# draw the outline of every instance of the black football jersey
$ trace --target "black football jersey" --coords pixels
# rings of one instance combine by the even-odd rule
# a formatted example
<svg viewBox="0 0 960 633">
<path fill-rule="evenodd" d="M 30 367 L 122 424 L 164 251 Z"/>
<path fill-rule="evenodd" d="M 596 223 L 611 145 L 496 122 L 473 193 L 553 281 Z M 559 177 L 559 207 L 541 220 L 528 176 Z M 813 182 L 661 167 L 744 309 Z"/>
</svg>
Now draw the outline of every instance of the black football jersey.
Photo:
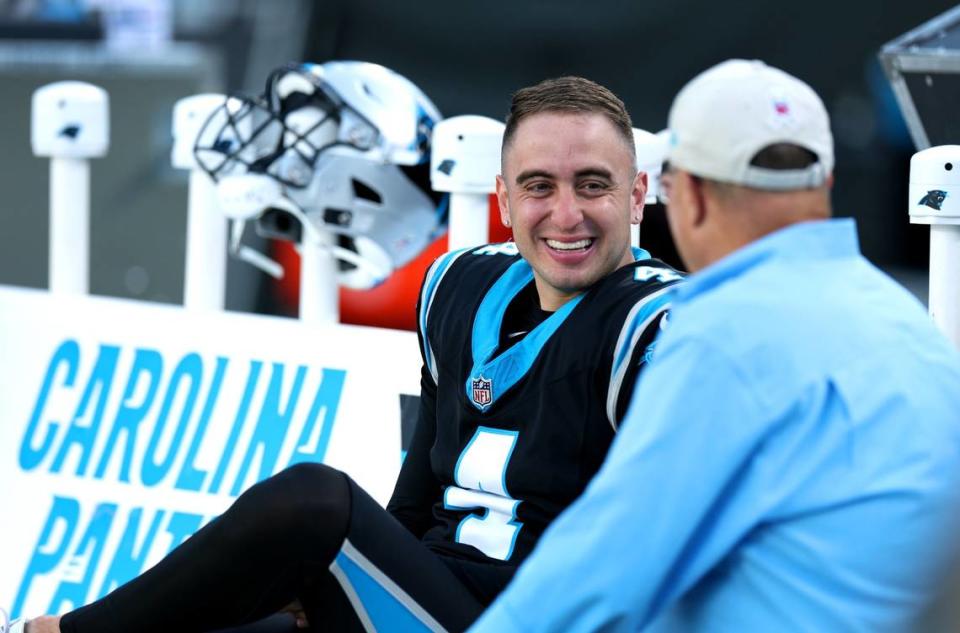
<svg viewBox="0 0 960 633">
<path fill-rule="evenodd" d="M 414 438 L 389 509 L 434 551 L 463 558 L 517 565 L 527 556 L 548 524 L 582 492 L 602 462 L 630 397 L 637 371 L 647 361 L 670 299 L 670 289 L 683 275 L 639 249 L 635 249 L 636 262 L 615 271 L 550 315 L 506 349 L 500 343 L 507 306 L 533 282 L 533 271 L 511 242 L 450 253 L 438 259 L 426 274 L 418 307 L 418 328 L 424 360 L 421 412 Z"/>
</svg>

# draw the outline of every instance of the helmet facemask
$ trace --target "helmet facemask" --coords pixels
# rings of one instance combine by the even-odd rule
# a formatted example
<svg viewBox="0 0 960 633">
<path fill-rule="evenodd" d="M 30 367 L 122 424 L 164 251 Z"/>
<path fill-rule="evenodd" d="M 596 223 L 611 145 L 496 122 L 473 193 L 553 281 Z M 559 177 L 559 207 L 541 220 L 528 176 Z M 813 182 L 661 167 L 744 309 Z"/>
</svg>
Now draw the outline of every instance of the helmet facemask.
<svg viewBox="0 0 960 633">
<path fill-rule="evenodd" d="M 327 232 L 337 235 L 336 246 L 325 246 L 340 262 L 339 282 L 353 288 L 369 288 L 383 281 L 393 270 L 409 262 L 435 238 L 443 224 L 432 197 L 390 161 L 392 155 L 408 163 L 412 157 L 422 164 L 426 163 L 410 143 L 398 154 L 370 118 L 347 103 L 323 77 L 328 66 L 341 83 L 356 74 L 361 88 L 367 88 L 363 81 L 384 80 L 410 82 L 382 67 L 358 62 L 334 62 L 320 66 L 289 66 L 271 72 L 264 96 L 231 100 L 212 114 L 198 136 L 194 151 L 198 164 L 217 182 L 222 210 L 237 224 L 254 219 L 259 234 L 304 245 L 330 243 L 315 237 Z M 427 101 L 427 108 L 417 106 L 417 143 L 429 150 L 429 136 L 423 141 L 424 127 L 428 135 L 434 121 L 424 112 L 436 109 Z M 277 270 L 241 253 L 242 225 L 234 228 L 233 253 L 275 275 Z M 396 127 L 396 111 L 383 110 L 392 120 L 386 122 Z M 375 96 L 369 87 L 365 94 Z"/>
</svg>

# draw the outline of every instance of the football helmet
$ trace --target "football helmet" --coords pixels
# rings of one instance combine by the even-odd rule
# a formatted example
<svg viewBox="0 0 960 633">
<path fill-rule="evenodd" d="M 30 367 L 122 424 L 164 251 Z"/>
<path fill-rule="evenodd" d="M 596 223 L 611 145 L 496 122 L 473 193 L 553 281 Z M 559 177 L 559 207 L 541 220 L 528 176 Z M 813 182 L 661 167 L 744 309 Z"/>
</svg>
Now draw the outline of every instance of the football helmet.
<svg viewBox="0 0 960 633">
<path fill-rule="evenodd" d="M 262 96 L 234 99 L 212 115 L 198 135 L 194 153 L 198 165 L 216 181 L 221 209 L 234 223 L 230 246 L 233 253 L 278 277 L 282 272 L 273 261 L 241 244 L 245 221 L 254 221 L 259 234 L 303 244 L 329 244 L 330 240 L 319 239 L 325 232 L 336 235 L 335 245 L 327 247 L 339 261 L 339 283 L 354 288 L 372 288 L 421 252 L 445 227 L 446 199 L 429 188 L 429 163 L 432 129 L 442 116 L 434 105 L 411 81 L 380 65 L 353 61 L 286 65 L 271 72 Z"/>
</svg>

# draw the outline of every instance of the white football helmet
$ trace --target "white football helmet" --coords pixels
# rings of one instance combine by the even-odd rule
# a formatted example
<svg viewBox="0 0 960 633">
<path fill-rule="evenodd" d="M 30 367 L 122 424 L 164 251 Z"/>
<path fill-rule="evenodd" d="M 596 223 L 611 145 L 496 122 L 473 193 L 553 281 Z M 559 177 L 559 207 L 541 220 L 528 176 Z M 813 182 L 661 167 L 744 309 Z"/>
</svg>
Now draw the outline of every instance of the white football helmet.
<svg viewBox="0 0 960 633">
<path fill-rule="evenodd" d="M 282 274 L 276 264 L 240 244 L 244 221 L 254 220 L 259 234 L 305 244 L 324 232 L 336 234 L 336 245 L 330 248 L 340 262 L 340 284 L 355 288 L 371 288 L 420 253 L 445 228 L 447 200 L 429 189 L 429 162 L 432 128 L 442 117 L 431 101 L 411 81 L 384 67 L 371 63 L 347 61 L 283 66 L 270 74 L 264 93 L 257 98 L 241 98 L 242 106 L 233 105 L 211 116 L 194 149 L 197 162 L 217 183 L 221 208 L 234 222 L 232 252 L 275 275 Z"/>
</svg>

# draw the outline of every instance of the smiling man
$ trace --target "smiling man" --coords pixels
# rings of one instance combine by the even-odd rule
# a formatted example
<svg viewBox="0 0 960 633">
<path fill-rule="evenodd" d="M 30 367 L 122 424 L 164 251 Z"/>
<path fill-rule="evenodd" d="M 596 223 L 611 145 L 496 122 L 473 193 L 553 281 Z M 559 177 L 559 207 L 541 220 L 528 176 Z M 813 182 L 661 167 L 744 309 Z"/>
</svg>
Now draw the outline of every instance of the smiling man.
<svg viewBox="0 0 960 633">
<path fill-rule="evenodd" d="M 515 93 L 503 137 L 502 170 L 496 186 L 502 221 L 513 230 L 515 242 L 450 253 L 437 261 L 425 277 L 420 306 L 420 329 L 425 365 L 423 393 L 433 413 L 422 418 L 396 490 L 420 495 L 395 494 L 390 510 L 431 548 L 442 552 L 485 606 L 498 594 L 533 548 L 548 524 L 581 493 L 603 460 L 630 399 L 633 381 L 648 360 L 679 273 L 630 245 L 630 225 L 642 220 L 647 174 L 636 172 L 632 125 L 622 102 L 607 89 L 583 78 L 564 77 L 523 89 Z M 443 490 L 440 501 L 432 490 Z"/>
<path fill-rule="evenodd" d="M 597 111 L 535 110 L 539 103 L 526 104 L 521 96 L 511 119 L 513 126 L 505 131 L 502 174 L 497 179 L 497 191 L 503 222 L 513 228 L 515 241 L 520 252 L 533 269 L 541 305 L 546 310 L 555 310 L 613 271 L 634 261 L 635 255 L 629 247 L 629 225 L 640 222 L 646 188 L 646 174 L 637 174 L 634 168 L 632 129 L 628 120 L 613 118 Z"/>
<path fill-rule="evenodd" d="M 31 620 L 26 633 L 175 632 L 204 631 L 253 621 L 289 604 L 317 629 L 343 631 L 463 631 L 504 588 L 552 520 L 580 494 L 603 461 L 631 395 L 636 376 L 646 364 L 668 306 L 668 292 L 682 275 L 629 244 L 630 224 L 641 221 L 647 176 L 637 172 L 631 122 L 621 101 L 607 89 L 585 79 L 567 77 L 518 91 L 505 129 L 502 172 L 496 186 L 504 223 L 513 227 L 516 242 L 444 254 L 426 273 L 420 297 L 418 319 L 423 364 L 420 417 L 391 501 L 385 511 L 343 473 L 319 464 L 300 464 L 250 488 L 230 508 L 149 571 L 103 599 L 64 616 Z"/>
</svg>

